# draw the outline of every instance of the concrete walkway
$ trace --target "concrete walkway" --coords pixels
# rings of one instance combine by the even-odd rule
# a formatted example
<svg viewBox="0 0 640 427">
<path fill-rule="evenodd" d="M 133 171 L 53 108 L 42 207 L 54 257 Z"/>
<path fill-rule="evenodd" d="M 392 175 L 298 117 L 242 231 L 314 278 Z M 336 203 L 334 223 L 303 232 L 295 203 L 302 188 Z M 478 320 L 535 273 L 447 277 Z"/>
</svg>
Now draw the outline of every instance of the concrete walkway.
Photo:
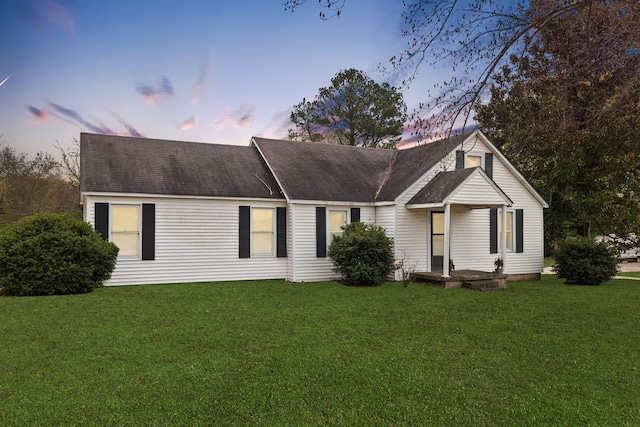
<svg viewBox="0 0 640 427">
<path fill-rule="evenodd" d="M 619 272 L 640 272 L 640 262 L 626 262 L 618 264 Z M 619 276 L 615 276 L 614 279 L 638 280 L 640 280 L 640 277 Z M 545 267 L 543 273 L 544 274 L 555 274 L 550 267 Z"/>
</svg>

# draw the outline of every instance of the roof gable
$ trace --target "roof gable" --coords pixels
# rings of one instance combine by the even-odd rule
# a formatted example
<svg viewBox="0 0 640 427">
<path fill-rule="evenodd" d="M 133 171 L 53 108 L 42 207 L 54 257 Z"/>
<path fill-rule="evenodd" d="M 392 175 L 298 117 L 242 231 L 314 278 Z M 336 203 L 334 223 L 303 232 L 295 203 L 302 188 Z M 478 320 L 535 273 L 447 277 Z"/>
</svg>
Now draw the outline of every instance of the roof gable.
<svg viewBox="0 0 640 427">
<path fill-rule="evenodd" d="M 363 203 L 393 202 L 407 192 L 417 191 L 416 185 L 443 159 L 474 135 L 481 139 L 540 202 L 546 208 L 546 203 L 522 176 L 486 138 L 481 132 L 477 131 L 402 150 L 389 150 L 269 139 L 254 137 L 250 146 L 239 146 L 173 141 L 81 133 L 81 192 L 86 193 L 130 193 L 205 197 L 254 198 Z M 468 170 L 440 173 L 415 195 L 407 205 L 414 207 L 419 204 L 438 203 L 460 189 L 460 184 L 474 174 Z M 494 188 L 493 195 L 501 194 L 502 199 L 492 200 L 491 204 L 500 204 L 509 199 L 481 169 L 479 173 Z"/>
<path fill-rule="evenodd" d="M 436 141 L 406 149 L 396 151 L 397 155 L 393 164 L 387 180 L 384 183 L 376 201 L 393 201 L 414 184 L 451 152 L 454 148 L 458 146 L 466 136 L 464 135 L 460 135 Z"/>
<path fill-rule="evenodd" d="M 270 169 L 276 177 L 288 199 L 295 200 L 373 202 L 387 171 L 392 164 L 398 151 L 316 143 L 278 140 L 254 137 L 253 143 L 264 157 Z"/>
<path fill-rule="evenodd" d="M 287 198 L 295 200 L 372 202 L 393 201 L 409 187 L 425 174 L 462 141 L 465 136 L 458 136 L 402 150 L 377 149 L 307 142 L 297 142 L 253 137 L 253 143 L 264 157 L 268 165 L 280 184 Z"/>
<path fill-rule="evenodd" d="M 448 203 L 462 204 L 477 207 L 486 207 L 506 205 L 510 206 L 512 202 L 493 180 L 492 181 L 480 167 L 459 169 L 449 171 L 444 171 L 439 173 L 414 196 L 406 205 L 410 208 L 441 207 Z"/>
<path fill-rule="evenodd" d="M 481 131 L 477 130 L 474 133 L 498 159 L 504 165 L 517 181 L 519 181 L 526 189 L 540 204 L 544 209 L 549 207 L 547 203 L 543 198 L 524 177 L 520 172 L 492 142 Z"/>
<path fill-rule="evenodd" d="M 173 141 L 81 133 L 81 192 L 126 193 L 189 196 L 281 199 L 284 198 L 277 183 L 258 152 L 253 147 Z"/>
</svg>

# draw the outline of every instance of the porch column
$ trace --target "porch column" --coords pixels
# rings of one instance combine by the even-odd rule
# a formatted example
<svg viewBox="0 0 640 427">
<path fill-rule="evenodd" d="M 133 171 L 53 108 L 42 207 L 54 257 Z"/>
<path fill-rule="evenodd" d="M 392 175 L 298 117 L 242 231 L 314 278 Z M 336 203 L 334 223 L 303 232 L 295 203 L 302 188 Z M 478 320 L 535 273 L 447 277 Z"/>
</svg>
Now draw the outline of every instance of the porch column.
<svg viewBox="0 0 640 427">
<path fill-rule="evenodd" d="M 444 241 L 443 264 L 443 272 L 442 277 L 450 277 L 450 272 L 449 268 L 450 266 L 449 262 L 450 256 L 450 204 L 445 204 L 444 217 Z"/>
<path fill-rule="evenodd" d="M 503 274 L 506 274 L 506 270 L 507 266 L 506 261 L 506 236 L 507 214 L 507 206 L 503 205 L 501 209 L 501 215 L 502 219 L 501 224 L 500 249 L 500 256 L 502 260 L 503 264 L 502 270 Z"/>
</svg>

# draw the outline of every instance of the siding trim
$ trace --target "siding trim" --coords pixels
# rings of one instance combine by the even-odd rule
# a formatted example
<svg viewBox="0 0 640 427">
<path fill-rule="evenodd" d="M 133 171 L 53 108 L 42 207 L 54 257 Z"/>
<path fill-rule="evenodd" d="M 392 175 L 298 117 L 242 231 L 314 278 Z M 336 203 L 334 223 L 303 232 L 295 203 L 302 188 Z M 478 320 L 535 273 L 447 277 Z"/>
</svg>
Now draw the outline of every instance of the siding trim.
<svg viewBox="0 0 640 427">
<path fill-rule="evenodd" d="M 516 209 L 515 214 L 516 242 L 516 253 L 524 253 L 524 245 L 523 238 L 524 236 L 523 209 Z"/>
<path fill-rule="evenodd" d="M 485 172 L 489 178 L 493 179 L 493 153 L 485 153 L 485 169 L 484 167 Z"/>
<path fill-rule="evenodd" d="M 276 257 L 287 257 L 287 245 L 286 212 L 286 207 L 276 207 Z"/>
<path fill-rule="evenodd" d="M 95 231 L 99 233 L 104 240 L 109 240 L 109 203 L 95 203 L 95 223 L 94 227 Z"/>
<path fill-rule="evenodd" d="M 456 153 L 456 169 L 464 169 L 465 167 L 465 152 L 461 150 L 457 150 Z"/>
<path fill-rule="evenodd" d="M 155 260 L 155 204 L 142 204 L 142 260 Z"/>
<path fill-rule="evenodd" d="M 360 208 L 351 208 L 350 212 L 350 216 L 351 222 L 360 222 Z"/>
<path fill-rule="evenodd" d="M 250 232 L 251 212 L 250 206 L 239 206 L 239 258 L 250 258 L 251 250 L 251 236 Z"/>
<path fill-rule="evenodd" d="M 327 255 L 326 216 L 326 207 L 316 207 L 316 257 L 321 258 L 325 258 Z"/>
<path fill-rule="evenodd" d="M 489 227 L 490 235 L 490 254 L 494 254 L 498 253 L 498 208 L 490 208 L 490 223 Z"/>
</svg>

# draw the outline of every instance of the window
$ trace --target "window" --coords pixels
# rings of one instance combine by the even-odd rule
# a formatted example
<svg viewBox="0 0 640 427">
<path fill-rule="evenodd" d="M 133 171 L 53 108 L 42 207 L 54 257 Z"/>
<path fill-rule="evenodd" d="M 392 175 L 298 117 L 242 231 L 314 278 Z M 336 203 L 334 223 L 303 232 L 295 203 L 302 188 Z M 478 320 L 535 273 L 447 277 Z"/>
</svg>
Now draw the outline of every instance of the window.
<svg viewBox="0 0 640 427">
<path fill-rule="evenodd" d="M 119 247 L 119 257 L 147 260 L 155 260 L 155 203 L 143 203 L 139 205 L 122 205 L 99 202 L 94 204 L 95 221 L 94 226 L 96 231 L 101 235 L 103 239 L 111 241 Z"/>
<path fill-rule="evenodd" d="M 513 221 L 514 215 L 512 211 L 506 211 L 506 251 L 513 251 L 514 247 L 514 232 Z M 500 251 L 502 239 L 502 215 L 498 214 L 498 247 Z"/>
<path fill-rule="evenodd" d="M 268 208 L 252 208 L 252 215 L 251 233 L 252 239 L 252 255 L 274 255 L 274 209 Z"/>
<path fill-rule="evenodd" d="M 119 257 L 140 258 L 140 206 L 134 205 L 111 205 L 111 212 L 112 216 L 111 223 L 111 240 L 119 249 Z"/>
<path fill-rule="evenodd" d="M 467 164 L 467 168 L 477 167 L 481 166 L 481 156 L 477 156 L 467 155 L 466 158 Z"/>
<path fill-rule="evenodd" d="M 347 225 L 347 211 L 330 211 L 329 216 L 329 245 L 335 236 L 342 236 L 345 231 L 341 228 Z"/>
<path fill-rule="evenodd" d="M 239 258 L 251 258 L 252 255 L 261 256 L 266 256 L 287 257 L 287 248 L 286 207 L 268 208 L 253 208 L 250 206 L 239 206 L 238 229 L 239 233 L 238 250 Z"/>
</svg>

